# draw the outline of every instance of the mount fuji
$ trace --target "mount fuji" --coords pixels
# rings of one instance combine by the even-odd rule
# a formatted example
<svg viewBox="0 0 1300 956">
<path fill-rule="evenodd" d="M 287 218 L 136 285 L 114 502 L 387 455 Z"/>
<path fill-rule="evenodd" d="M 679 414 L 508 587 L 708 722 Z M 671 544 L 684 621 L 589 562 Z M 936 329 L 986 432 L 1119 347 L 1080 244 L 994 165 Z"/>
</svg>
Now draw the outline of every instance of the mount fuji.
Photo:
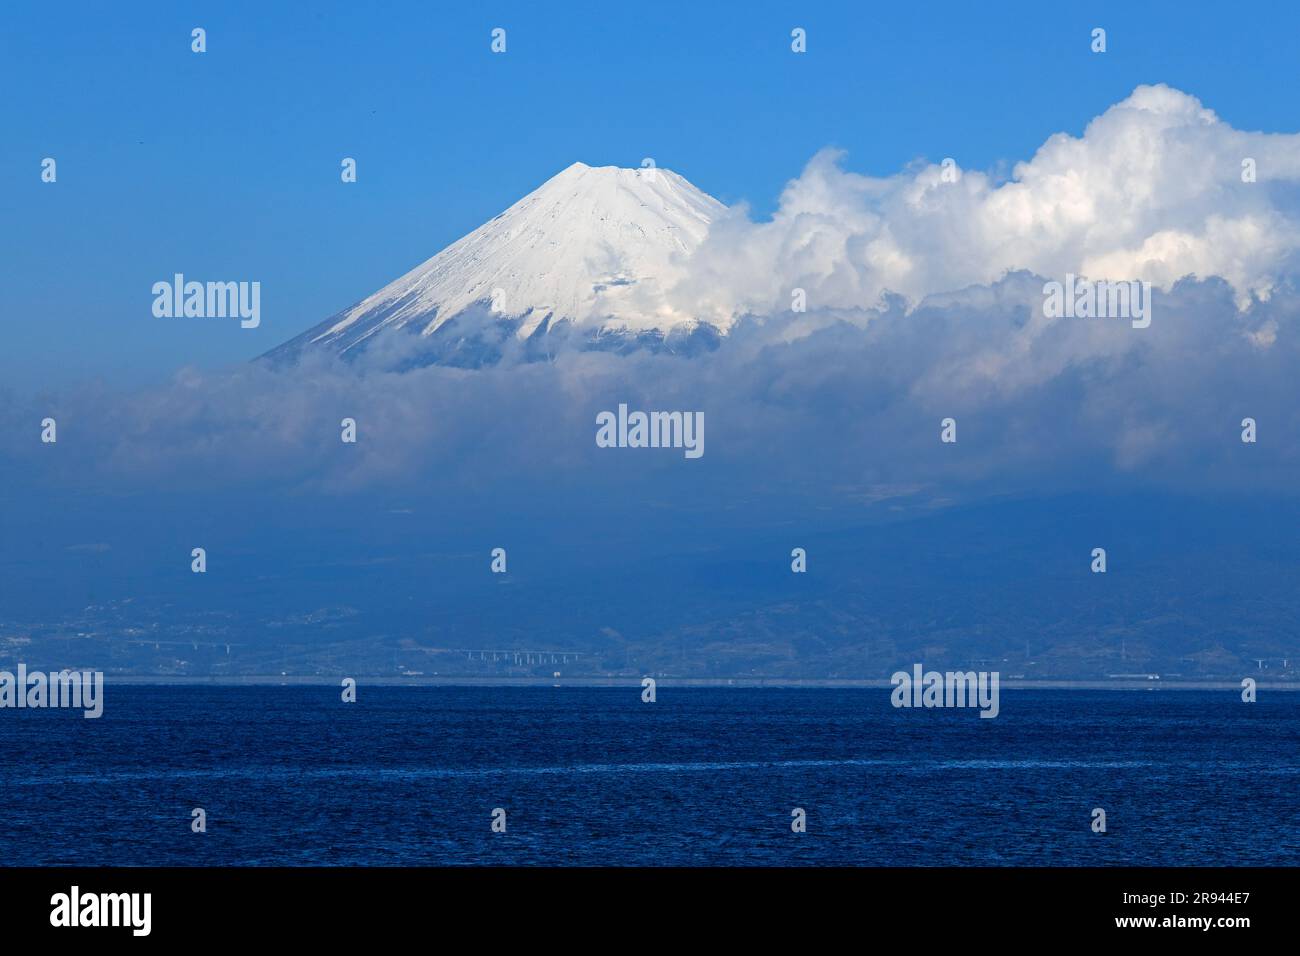
<svg viewBox="0 0 1300 956">
<path fill-rule="evenodd" d="M 267 354 L 272 360 L 292 359 L 321 348 L 350 358 L 382 342 L 395 343 L 405 363 L 475 366 L 492 363 L 511 351 L 526 359 L 544 358 L 564 344 L 621 351 L 647 347 L 691 351 L 715 346 L 724 329 L 670 309 L 662 293 L 684 274 L 684 265 L 726 207 L 671 170 L 653 168 L 592 167 L 576 162 L 497 216 L 388 285 Z"/>
</svg>

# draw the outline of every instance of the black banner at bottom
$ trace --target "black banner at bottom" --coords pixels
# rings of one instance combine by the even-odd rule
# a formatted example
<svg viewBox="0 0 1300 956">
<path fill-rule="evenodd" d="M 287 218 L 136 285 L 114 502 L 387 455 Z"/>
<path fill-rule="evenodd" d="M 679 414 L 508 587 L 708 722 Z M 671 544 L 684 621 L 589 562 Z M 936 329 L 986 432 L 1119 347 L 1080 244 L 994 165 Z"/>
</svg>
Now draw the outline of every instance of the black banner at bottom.
<svg viewBox="0 0 1300 956">
<path fill-rule="evenodd" d="M 81 943 L 96 939 L 198 941 L 282 940 L 298 943 L 398 939 L 443 928 L 534 942 L 590 933 L 723 935 L 733 939 L 814 936 L 833 930 L 861 935 L 899 931 L 930 941 L 973 940 L 990 931 L 1054 933 L 1068 936 L 1202 937 L 1225 943 L 1283 933 L 1294 923 L 1295 869 L 980 869 L 974 868 L 744 869 L 133 868 L 129 869 L 0 868 L 0 913 L 7 938 L 77 934 Z"/>
</svg>

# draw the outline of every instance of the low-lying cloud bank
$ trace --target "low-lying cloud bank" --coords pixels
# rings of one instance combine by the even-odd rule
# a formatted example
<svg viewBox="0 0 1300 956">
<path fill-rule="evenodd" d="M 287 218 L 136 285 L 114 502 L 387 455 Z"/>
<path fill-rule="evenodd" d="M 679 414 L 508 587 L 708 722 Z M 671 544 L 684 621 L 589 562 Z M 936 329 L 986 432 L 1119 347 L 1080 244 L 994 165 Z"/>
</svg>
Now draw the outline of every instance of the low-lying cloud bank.
<svg viewBox="0 0 1300 956">
<path fill-rule="evenodd" d="M 670 298 L 671 309 L 703 319 L 741 315 L 717 350 L 691 355 L 562 350 L 540 362 L 510 359 L 474 370 L 433 366 L 393 371 L 397 338 L 348 363 L 317 353 L 286 369 L 261 363 L 215 372 L 183 370 L 166 386 L 124 394 L 95 386 L 39 399 L 0 395 L 0 473 L 13 481 L 128 491 L 180 487 L 342 492 L 394 487 L 435 492 L 491 488 L 540 495 L 547 487 L 592 488 L 604 496 L 703 489 L 716 496 L 786 493 L 859 502 L 920 490 L 932 496 L 1100 488 L 1116 483 L 1250 492 L 1292 490 L 1300 459 L 1296 268 L 1300 237 L 1300 137 L 1234 131 L 1191 97 L 1165 87 L 1144 87 L 1091 123 L 1082 138 L 1055 135 L 1006 182 L 934 164 L 880 180 L 843 171 L 835 154 L 820 154 L 787 189 L 773 221 L 754 224 L 741 209 L 717 223 Z M 672 450 L 596 448 L 596 415 L 622 403 L 633 409 L 705 412 L 705 455 L 693 461 Z M 1140 279 L 1153 283 L 1151 325 L 1138 329 L 1125 319 L 1045 316 L 1043 285 L 1072 273 L 1096 279 Z M 58 444 L 40 443 L 40 421 L 58 420 Z M 343 417 L 357 421 L 357 444 L 339 441 Z M 956 419 L 957 443 L 939 441 L 943 418 Z M 1257 421 L 1258 442 L 1241 442 L 1244 418 Z M 807 311 L 791 311 L 793 289 L 805 290 Z M 1252 160 L 1255 182 L 1242 181 L 1245 160 Z"/>
<path fill-rule="evenodd" d="M 845 316 L 825 311 L 740 324 L 720 349 L 691 358 L 645 353 L 567 352 L 548 362 L 506 364 L 470 370 L 434 366 L 393 373 L 318 355 L 286 370 L 258 364 L 217 372 L 181 371 L 168 386 L 121 394 L 93 387 L 44 400 L 5 401 L 4 458 L 13 474 L 108 489 L 257 486 L 345 492 L 373 487 L 518 487 L 525 495 L 550 484 L 647 483 L 667 488 L 717 482 L 720 493 L 785 487 L 813 494 L 869 495 L 886 486 L 985 486 L 1004 491 L 1100 487 L 1113 480 L 1191 487 L 1289 488 L 1300 463 L 1297 327 L 1300 299 L 1288 292 L 1239 313 L 1227 282 L 1187 280 L 1154 300 L 1155 319 L 1147 330 L 1113 319 L 1046 319 L 1041 312 L 1041 278 L 1022 273 L 962 293 Z M 691 461 L 676 449 L 597 448 L 595 416 L 624 402 L 630 409 L 703 411 L 706 423 L 704 456 Z M 58 422 L 58 444 L 42 445 L 39 422 L 49 416 Z M 956 444 L 940 442 L 940 421 L 956 419 Z M 341 442 L 343 418 L 357 421 L 357 444 Z M 1243 418 L 1257 421 L 1258 442 L 1241 442 Z"/>
</svg>

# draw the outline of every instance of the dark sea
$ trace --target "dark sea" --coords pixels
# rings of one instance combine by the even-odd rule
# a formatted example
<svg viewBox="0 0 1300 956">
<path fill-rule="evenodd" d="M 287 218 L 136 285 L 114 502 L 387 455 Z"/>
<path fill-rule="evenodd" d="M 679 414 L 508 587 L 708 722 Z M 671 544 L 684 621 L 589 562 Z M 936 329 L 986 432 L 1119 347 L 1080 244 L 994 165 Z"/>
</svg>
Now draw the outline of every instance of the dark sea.
<svg viewBox="0 0 1300 956">
<path fill-rule="evenodd" d="M 492 688 L 368 686 L 360 685 L 357 703 L 344 704 L 337 687 L 106 686 L 104 716 L 88 721 L 77 711 L 0 710 L 0 860 L 7 865 L 510 865 L 1265 865 L 1300 865 L 1300 694 L 1261 690 L 1258 703 L 1244 704 L 1236 691 L 1092 691 L 1002 690 L 1000 716 L 982 720 L 974 709 L 893 709 L 887 689 L 676 688 L 661 683 L 656 703 L 642 703 L 640 688 Z M 192 809 L 206 810 L 207 833 L 191 833 Z M 1107 833 L 1091 831 L 1093 808 L 1105 809 Z M 806 811 L 807 832 L 791 832 L 793 809 Z M 505 809 L 506 832 L 491 832 L 495 808 Z"/>
</svg>

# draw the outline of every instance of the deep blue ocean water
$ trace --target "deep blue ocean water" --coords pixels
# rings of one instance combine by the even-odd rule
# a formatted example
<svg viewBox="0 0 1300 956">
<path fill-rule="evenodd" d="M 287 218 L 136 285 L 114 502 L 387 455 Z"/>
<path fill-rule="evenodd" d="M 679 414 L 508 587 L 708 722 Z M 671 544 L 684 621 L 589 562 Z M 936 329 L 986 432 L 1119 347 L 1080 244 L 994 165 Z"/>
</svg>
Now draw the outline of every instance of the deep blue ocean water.
<svg viewBox="0 0 1300 956">
<path fill-rule="evenodd" d="M 362 684 L 355 704 L 344 704 L 334 687 L 185 687 L 108 685 L 104 716 L 88 721 L 77 711 L 0 710 L 0 859 L 4 864 L 135 865 L 461 864 L 1294 865 L 1300 862 L 1300 694 L 1262 691 L 1256 704 L 1243 704 L 1236 691 L 1003 691 L 1000 717 L 980 720 L 975 710 L 894 710 L 887 689 L 659 688 L 657 703 L 641 703 L 640 688 L 525 688 L 381 687 Z M 191 809 L 207 810 L 208 832 L 191 833 Z M 791 809 L 807 811 L 807 833 L 791 833 Z M 1092 808 L 1106 809 L 1108 833 L 1090 830 Z M 506 833 L 491 833 L 492 810 L 506 809 Z"/>
</svg>

